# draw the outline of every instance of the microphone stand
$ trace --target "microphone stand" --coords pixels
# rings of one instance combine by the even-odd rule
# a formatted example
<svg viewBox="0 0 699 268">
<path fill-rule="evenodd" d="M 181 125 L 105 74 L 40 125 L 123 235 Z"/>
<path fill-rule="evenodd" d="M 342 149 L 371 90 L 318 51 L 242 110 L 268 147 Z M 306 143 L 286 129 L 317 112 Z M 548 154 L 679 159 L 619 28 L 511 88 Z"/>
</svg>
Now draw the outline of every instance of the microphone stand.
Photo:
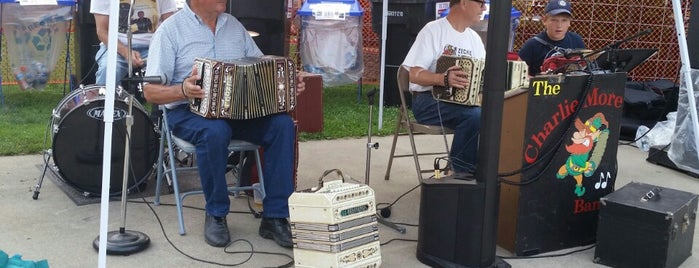
<svg viewBox="0 0 699 268">
<path fill-rule="evenodd" d="M 625 43 L 631 41 L 640 37 L 648 34 L 653 31 L 650 29 L 646 29 L 626 38 L 616 42 L 594 51 L 583 58 L 586 58 L 604 52 L 608 52 L 607 59 L 611 66 L 610 70 L 613 72 L 617 72 L 620 68 L 619 64 L 620 64 L 617 52 L 620 46 Z"/>
<path fill-rule="evenodd" d="M 123 167 L 123 175 L 121 193 L 121 225 L 118 231 L 114 231 L 108 232 L 107 245 L 106 253 L 113 255 L 128 255 L 139 252 L 147 248 L 150 243 L 150 238 L 145 234 L 138 231 L 126 230 L 126 217 L 128 182 L 130 167 L 130 146 L 131 128 L 133 124 L 133 116 L 132 112 L 134 96 L 129 95 L 128 102 L 128 112 L 125 121 L 126 132 Z M 132 39 L 132 34 L 131 27 L 127 27 L 128 62 L 128 77 L 132 79 L 132 61 L 131 57 L 132 51 L 131 43 Z M 93 248 L 99 249 L 99 235 L 93 242 Z M 127 22 L 130 26 L 130 19 L 134 0 L 131 0 L 131 4 L 129 8 L 129 17 Z"/>
<path fill-rule="evenodd" d="M 371 156 L 371 149 L 378 149 L 379 145 L 377 142 L 372 143 L 371 139 L 372 135 L 372 114 L 374 103 L 374 96 L 377 91 L 374 87 L 370 92 L 367 93 L 367 97 L 369 105 L 368 135 L 367 148 L 367 154 L 365 172 L 365 184 L 369 185 L 370 162 Z M 378 222 L 386 226 L 395 230 L 400 233 L 405 234 L 406 230 L 403 226 L 399 226 L 394 223 L 389 221 L 384 218 L 384 215 L 389 218 L 390 214 L 390 206 L 381 210 L 376 216 Z"/>
</svg>

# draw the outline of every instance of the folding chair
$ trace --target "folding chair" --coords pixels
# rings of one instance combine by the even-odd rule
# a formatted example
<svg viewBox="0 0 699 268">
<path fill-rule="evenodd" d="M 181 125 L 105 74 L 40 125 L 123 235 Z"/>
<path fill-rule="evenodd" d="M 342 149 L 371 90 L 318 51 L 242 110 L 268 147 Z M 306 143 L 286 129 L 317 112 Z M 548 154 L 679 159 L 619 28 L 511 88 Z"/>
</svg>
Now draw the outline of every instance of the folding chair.
<svg viewBox="0 0 699 268">
<path fill-rule="evenodd" d="M 159 206 L 162 181 L 163 175 L 167 176 L 171 183 L 175 197 L 180 233 L 182 235 L 186 234 L 184 225 L 183 216 L 182 203 L 187 196 L 197 194 L 203 194 L 203 190 L 196 190 L 180 193 L 177 174 L 179 171 L 192 170 L 198 169 L 195 165 L 180 167 L 176 167 L 175 153 L 178 149 L 185 153 L 195 155 L 195 146 L 173 135 L 167 124 L 167 110 L 163 105 L 160 108 L 162 112 L 161 121 L 161 138 L 159 152 L 155 199 L 154 204 Z M 265 195 L 264 180 L 261 166 L 261 160 L 259 150 L 261 146 L 242 140 L 231 140 L 228 146 L 229 152 L 241 152 L 237 168 L 235 186 L 229 186 L 227 189 L 237 197 L 240 191 L 253 190 L 263 199 Z M 244 154 L 245 151 L 254 151 L 257 170 L 259 178 L 259 184 L 252 186 L 240 186 Z M 165 153 L 168 157 L 168 161 L 165 163 Z"/>
<path fill-rule="evenodd" d="M 412 97 L 412 93 L 409 90 L 409 72 L 405 66 L 399 66 L 397 74 L 397 81 L 399 94 L 401 102 L 400 110 L 394 135 L 389 159 L 385 176 L 385 180 L 389 179 L 394 158 L 409 157 L 413 157 L 418 178 L 421 182 L 423 179 L 422 173 L 430 173 L 434 171 L 433 169 L 421 169 L 419 160 L 421 156 L 440 155 L 449 155 L 449 150 L 448 143 L 446 138 L 446 134 L 453 134 L 454 130 L 441 126 L 427 125 L 418 123 L 411 117 L 406 100 L 406 95 Z M 444 139 L 445 150 L 437 152 L 433 151 L 422 153 L 418 153 L 414 136 L 419 134 L 442 135 Z M 399 136 L 407 136 L 409 137 L 412 153 L 408 154 L 396 154 L 396 145 Z"/>
</svg>

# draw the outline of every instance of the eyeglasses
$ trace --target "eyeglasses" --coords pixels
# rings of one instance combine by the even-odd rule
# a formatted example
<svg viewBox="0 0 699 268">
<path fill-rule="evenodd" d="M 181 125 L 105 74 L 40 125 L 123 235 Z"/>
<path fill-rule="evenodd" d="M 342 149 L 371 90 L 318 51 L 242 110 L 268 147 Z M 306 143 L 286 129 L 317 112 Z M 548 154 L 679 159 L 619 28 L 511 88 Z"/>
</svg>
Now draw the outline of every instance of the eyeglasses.
<svg viewBox="0 0 699 268">
<path fill-rule="evenodd" d="M 486 1 L 482 0 L 470 0 L 474 2 L 480 3 L 480 7 L 482 8 L 485 7 Z"/>
</svg>

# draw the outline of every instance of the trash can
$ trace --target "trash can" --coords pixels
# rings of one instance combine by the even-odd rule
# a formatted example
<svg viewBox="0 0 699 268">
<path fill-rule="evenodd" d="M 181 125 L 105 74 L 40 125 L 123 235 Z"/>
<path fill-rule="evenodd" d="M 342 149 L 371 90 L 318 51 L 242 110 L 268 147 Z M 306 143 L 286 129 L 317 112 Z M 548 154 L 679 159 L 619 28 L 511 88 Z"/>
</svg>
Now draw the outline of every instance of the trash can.
<svg viewBox="0 0 699 268">
<path fill-rule="evenodd" d="M 0 0 L 2 7 L 2 22 L 3 32 L 6 38 L 8 56 L 11 69 L 19 85 L 23 90 L 34 89 L 44 89 L 48 81 L 50 73 L 54 69 L 61 51 L 65 47 L 66 37 L 74 11 L 75 1 L 57 1 L 57 5 L 23 5 L 13 0 Z"/>
<path fill-rule="evenodd" d="M 356 0 L 306 0 L 297 14 L 301 17 L 301 34 L 299 48 L 303 69 L 308 72 L 322 75 L 324 84 L 331 87 L 344 84 L 355 83 L 362 77 L 364 70 L 363 58 L 362 25 L 362 19 L 363 11 Z"/>
<path fill-rule="evenodd" d="M 400 99 L 396 79 L 398 69 L 404 60 L 417 35 L 426 23 L 435 19 L 427 19 L 425 13 L 425 0 L 392 0 L 388 2 L 387 34 L 385 47 L 391 49 L 386 49 L 385 54 L 383 106 L 400 106 Z M 382 33 L 383 0 L 372 0 L 372 28 L 380 37 Z"/>
</svg>

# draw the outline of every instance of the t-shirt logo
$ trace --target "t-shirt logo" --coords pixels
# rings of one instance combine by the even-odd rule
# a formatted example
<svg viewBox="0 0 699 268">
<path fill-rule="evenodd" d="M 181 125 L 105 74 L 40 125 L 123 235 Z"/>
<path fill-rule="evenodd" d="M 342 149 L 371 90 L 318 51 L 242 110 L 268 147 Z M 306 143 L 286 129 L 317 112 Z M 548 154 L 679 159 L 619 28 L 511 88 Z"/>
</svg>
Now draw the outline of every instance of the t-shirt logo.
<svg viewBox="0 0 699 268">
<path fill-rule="evenodd" d="M 444 47 L 442 55 L 452 56 L 456 56 L 461 57 L 467 56 L 471 57 L 472 56 L 472 52 L 470 50 L 462 48 L 459 48 L 449 44 L 448 44 Z"/>
</svg>

